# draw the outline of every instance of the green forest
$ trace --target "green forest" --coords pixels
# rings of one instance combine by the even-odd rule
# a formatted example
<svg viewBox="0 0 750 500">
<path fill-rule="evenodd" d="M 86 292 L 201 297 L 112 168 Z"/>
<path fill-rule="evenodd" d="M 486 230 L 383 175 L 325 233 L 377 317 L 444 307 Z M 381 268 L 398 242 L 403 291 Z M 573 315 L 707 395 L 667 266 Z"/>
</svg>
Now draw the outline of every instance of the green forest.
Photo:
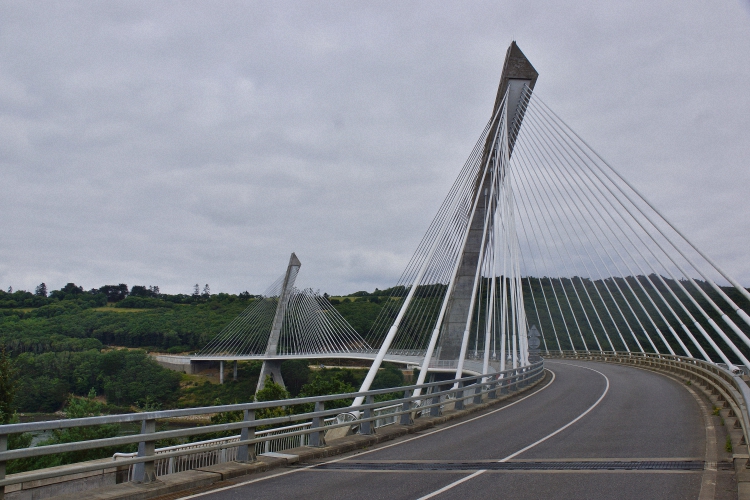
<svg viewBox="0 0 750 500">
<path fill-rule="evenodd" d="M 214 380 L 167 371 L 152 360 L 148 353 L 189 353 L 198 351 L 218 332 L 257 298 L 250 294 L 211 294 L 208 285 L 190 295 L 160 293 L 158 287 L 109 285 L 87 291 L 71 282 L 59 290 L 48 291 L 44 283 L 33 291 L 0 291 L 0 342 L 16 374 L 15 410 L 24 413 L 61 411 L 72 396 L 85 397 L 93 390 L 108 412 L 134 411 L 152 407 L 167 408 L 251 401 L 261 365 L 250 363 L 241 364 L 239 381 L 218 386 Z M 659 289 L 671 307 L 687 318 L 668 289 L 679 295 L 682 283 L 643 276 L 592 281 L 584 278 L 523 278 L 528 323 L 540 326 L 548 349 L 602 349 L 638 350 L 637 343 L 650 350 L 652 341 L 661 352 L 666 350 L 660 331 L 675 352 L 681 353 L 681 347 L 668 332 L 671 327 L 696 356 L 697 352 L 678 321 L 666 312 L 663 319 L 654 309 L 654 303 L 666 311 L 654 290 Z M 385 324 L 396 312 L 407 290 L 403 286 L 385 290 L 361 291 L 343 297 L 326 297 L 353 328 L 376 345 L 384 330 L 372 327 L 383 312 Z M 282 369 L 292 395 L 315 388 L 333 390 L 334 382 L 319 380 L 299 363 L 287 362 Z M 412 307 L 436 314 L 445 285 L 431 285 L 418 288 Z M 708 312 L 709 320 L 722 323 L 721 315 L 708 304 L 706 297 L 712 298 L 730 316 L 734 314 L 707 284 L 699 283 L 706 296 L 693 291 L 692 298 Z M 345 370 L 324 376 L 356 387 L 362 370 Z M 686 308 L 706 331 L 711 331 L 710 323 L 692 303 Z M 728 288 L 722 289 L 742 307 L 749 307 L 736 290 Z M 485 283 L 478 303 L 486 303 L 486 292 L 490 287 Z M 710 353 L 708 343 L 698 334 L 697 341 Z M 744 324 L 738 325 L 746 334 L 750 333 Z M 418 335 L 426 339 L 424 326 Z M 484 320 L 484 311 L 479 310 L 480 322 Z M 737 345 L 744 345 L 730 332 Z M 628 304 L 643 303 L 639 309 Z"/>
<path fill-rule="evenodd" d="M 260 363 L 240 363 L 238 380 L 220 385 L 204 377 L 181 374 L 165 369 L 152 360 L 148 353 L 188 353 L 198 351 L 228 323 L 257 298 L 246 292 L 237 295 L 223 293 L 211 294 L 206 286 L 201 294 L 197 286 L 193 295 L 172 295 L 159 293 L 158 287 L 110 285 L 89 291 L 70 283 L 61 289 L 48 292 L 43 283 L 33 291 L 0 291 L 0 345 L 5 351 L 14 374 L 15 393 L 13 410 L 23 413 L 53 413 L 64 409 L 73 397 L 86 397 L 94 390 L 103 412 L 122 412 L 252 401 L 260 369 Z M 351 391 L 359 385 L 364 374 L 361 369 L 310 370 L 304 362 L 287 361 L 281 368 L 290 395 Z M 331 298 L 334 304 L 359 332 L 366 333 L 380 310 L 379 303 L 362 297 L 364 291 L 349 297 Z M 403 383 L 401 372 L 390 367 L 378 375 L 378 385 L 391 382 L 397 386 Z"/>
</svg>

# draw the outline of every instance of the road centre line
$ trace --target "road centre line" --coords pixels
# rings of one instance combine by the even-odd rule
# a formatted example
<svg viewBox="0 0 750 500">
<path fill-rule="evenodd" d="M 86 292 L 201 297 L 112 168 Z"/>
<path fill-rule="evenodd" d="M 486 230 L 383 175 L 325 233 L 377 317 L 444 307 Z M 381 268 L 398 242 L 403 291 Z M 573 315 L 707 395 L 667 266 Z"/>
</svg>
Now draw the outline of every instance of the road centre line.
<svg viewBox="0 0 750 500">
<path fill-rule="evenodd" d="M 544 369 L 552 374 L 552 378 L 549 383 L 538 390 L 502 407 L 472 418 L 422 434 L 384 446 L 361 452 L 355 456 L 359 456 L 367 454 L 403 444 L 448 430 L 502 411 L 515 405 L 543 391 L 552 385 L 556 378 L 555 372 L 547 368 Z M 339 458 L 324 462 L 290 470 L 243 482 L 209 491 L 183 497 L 182 500 L 187 500 L 255 483 L 282 476 L 312 469 L 325 464 L 335 463 L 352 458 L 352 455 Z"/>
<path fill-rule="evenodd" d="M 498 461 L 505 462 L 538 445 L 561 432 L 577 422 L 593 410 L 601 402 L 608 392 L 610 386 L 610 382 L 607 376 L 595 369 L 570 363 L 564 363 L 564 364 L 586 369 L 593 371 L 601 375 L 605 379 L 606 383 L 605 389 L 597 401 L 585 411 L 577 417 L 565 425 L 553 432 L 520 450 Z M 421 497 L 416 500 L 427 500 L 435 497 L 473 478 L 488 472 L 487 469 L 483 469 L 445 486 L 427 495 Z"/>
</svg>

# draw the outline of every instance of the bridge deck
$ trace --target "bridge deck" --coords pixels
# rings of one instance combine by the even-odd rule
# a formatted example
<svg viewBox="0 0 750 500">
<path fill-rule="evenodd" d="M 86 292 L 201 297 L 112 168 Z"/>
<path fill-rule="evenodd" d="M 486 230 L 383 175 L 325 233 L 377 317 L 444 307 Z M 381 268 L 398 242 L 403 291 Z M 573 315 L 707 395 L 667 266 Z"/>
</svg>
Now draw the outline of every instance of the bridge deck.
<svg viewBox="0 0 750 500">
<path fill-rule="evenodd" d="M 221 361 L 246 361 L 289 360 L 304 359 L 308 360 L 325 359 L 345 359 L 371 361 L 375 359 L 376 352 L 366 352 L 362 353 L 352 352 L 345 353 L 337 352 L 329 353 L 269 356 L 265 355 L 243 356 L 234 355 L 218 356 L 192 356 L 156 355 L 155 359 L 173 364 L 188 364 L 192 362 Z M 424 353 L 411 355 L 405 354 L 387 354 L 384 361 L 408 366 L 420 366 L 424 359 Z M 437 360 L 433 359 L 429 367 L 430 372 L 454 373 L 456 369 L 456 361 Z M 467 358 L 463 371 L 466 375 L 478 375 L 482 373 L 482 359 Z M 490 371 L 499 371 L 499 364 L 498 360 L 491 360 L 490 365 Z"/>
<path fill-rule="evenodd" d="M 357 452 L 342 460 L 322 461 L 317 467 L 290 469 L 253 479 L 253 483 L 199 496 L 208 500 L 251 497 L 256 499 L 321 498 L 349 500 L 364 495 L 375 498 L 410 499 L 421 498 L 447 488 L 435 497 L 442 499 L 458 498 L 487 499 L 498 498 L 498 492 L 512 492 L 513 498 L 664 498 L 698 498 L 704 474 L 703 463 L 706 458 L 706 431 L 697 402 L 684 385 L 655 373 L 623 366 L 586 362 L 550 361 L 548 366 L 556 376 L 547 387 L 517 401 L 426 434 L 407 437 L 370 450 Z M 585 465 L 625 461 L 642 464 L 637 467 L 609 469 Z M 731 480 L 731 473 L 718 471 L 717 492 Z M 525 470 L 497 466 L 505 460 Z M 643 464 L 652 464 L 650 470 L 643 470 Z M 719 455 L 719 461 L 729 459 Z"/>
</svg>

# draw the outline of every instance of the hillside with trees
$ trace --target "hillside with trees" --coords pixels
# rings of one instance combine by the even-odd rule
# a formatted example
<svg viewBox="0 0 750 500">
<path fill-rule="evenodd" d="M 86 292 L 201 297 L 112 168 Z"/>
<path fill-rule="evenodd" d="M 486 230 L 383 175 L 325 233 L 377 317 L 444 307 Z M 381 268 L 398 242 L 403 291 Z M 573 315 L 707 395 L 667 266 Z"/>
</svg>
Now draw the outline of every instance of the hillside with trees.
<svg viewBox="0 0 750 500">
<path fill-rule="evenodd" d="M 209 286 L 196 284 L 192 294 L 163 294 L 157 286 L 106 285 L 87 291 L 71 282 L 59 290 L 49 290 L 43 282 L 33 291 L 0 291 L 0 341 L 17 373 L 18 394 L 14 407 L 23 412 L 53 412 L 62 409 L 71 396 L 85 397 L 93 390 L 106 401 L 105 411 L 131 411 L 139 408 L 188 406 L 245 401 L 252 397 L 260 366 L 256 363 L 241 364 L 239 382 L 221 385 L 168 371 L 150 359 L 148 352 L 177 353 L 196 352 L 256 299 L 252 294 L 211 294 Z M 606 330 L 616 350 L 624 348 L 618 332 L 631 344 L 634 336 L 648 349 L 645 327 L 662 353 L 666 348 L 654 331 L 649 315 L 658 329 L 666 333 L 670 327 L 682 335 L 681 325 L 670 315 L 660 318 L 650 301 L 660 304 L 657 288 L 675 310 L 680 310 L 669 289 L 679 294 L 680 283 L 666 279 L 655 288 L 645 276 L 596 280 L 524 277 L 526 313 L 531 324 L 538 324 L 550 349 L 571 347 L 570 339 L 581 349 L 581 335 L 590 349 L 597 348 L 593 333 L 603 342 Z M 359 291 L 346 296 L 326 297 L 355 330 L 377 342 L 379 333 L 370 331 L 379 315 L 394 316 L 407 292 L 403 286 L 385 290 Z M 318 390 L 333 390 L 356 385 L 361 370 L 349 370 L 352 374 L 327 375 L 326 380 L 315 378 L 304 363 L 287 362 L 283 369 L 292 395 Z M 428 285 L 418 289 L 411 307 L 434 311 L 425 301 L 438 301 L 445 285 Z M 721 316 L 710 307 L 703 295 L 693 290 L 693 299 L 707 311 L 710 320 L 722 324 Z M 707 331 L 712 331 L 709 323 L 692 304 L 687 308 Z M 718 294 L 704 283 L 699 283 L 704 293 L 721 305 Z M 735 290 L 727 287 L 723 290 L 743 307 L 748 306 Z M 669 334 L 664 334 L 674 351 L 681 352 Z M 572 299 L 577 296 L 593 298 L 582 303 Z M 698 335 L 698 341 L 710 352 L 707 343 Z M 550 302 L 552 315 L 541 305 Z M 630 307 L 638 298 L 643 307 Z M 740 328 L 750 335 L 750 330 L 740 323 Z M 568 336 L 571 325 L 578 326 Z M 741 345 L 732 332 L 728 335 Z M 484 295 L 490 286 L 482 286 Z M 722 305 L 727 314 L 734 314 Z"/>
</svg>

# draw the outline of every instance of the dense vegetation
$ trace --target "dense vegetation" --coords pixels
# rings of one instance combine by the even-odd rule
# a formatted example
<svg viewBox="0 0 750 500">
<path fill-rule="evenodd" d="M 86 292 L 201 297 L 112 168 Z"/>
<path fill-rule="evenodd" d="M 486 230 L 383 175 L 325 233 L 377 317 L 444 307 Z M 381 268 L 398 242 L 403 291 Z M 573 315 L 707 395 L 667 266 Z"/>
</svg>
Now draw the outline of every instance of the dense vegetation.
<svg viewBox="0 0 750 500">
<path fill-rule="evenodd" d="M 200 293 L 197 284 L 192 295 L 170 295 L 160 293 L 158 287 L 110 285 L 88 290 L 70 283 L 61 289 L 48 292 L 44 283 L 33 291 L 0 291 L 0 341 L 17 376 L 17 395 L 12 408 L 22 412 L 54 412 L 68 407 L 73 397 L 85 398 L 93 391 L 100 396 L 97 411 L 112 412 L 231 403 L 252 400 L 260 369 L 260 363 L 240 363 L 238 380 L 219 385 L 200 377 L 185 376 L 162 368 L 146 354 L 151 351 L 173 353 L 197 351 L 256 298 L 250 294 L 211 294 L 207 284 Z M 312 372 L 304 361 L 283 363 L 282 372 L 292 396 L 352 391 L 361 382 L 362 370 L 328 370 Z M 390 291 L 359 292 L 347 298 L 331 299 L 360 333 L 366 333 L 380 310 L 379 297 L 387 298 Z M 382 377 L 390 378 L 396 386 L 402 384 L 401 371 L 389 369 L 375 381 L 380 385 Z"/>
<path fill-rule="evenodd" d="M 85 397 L 92 389 L 107 401 L 102 411 L 123 411 L 140 408 L 189 406 L 246 401 L 253 397 L 260 366 L 256 363 L 240 364 L 240 380 L 219 386 L 199 377 L 180 376 L 153 363 L 146 352 L 196 352 L 256 298 L 250 294 L 211 294 L 207 284 L 202 291 L 196 286 L 193 295 L 160 293 L 158 287 L 108 285 L 87 291 L 71 282 L 59 290 L 48 291 L 43 283 L 33 291 L 0 291 L 0 340 L 19 376 L 15 408 L 24 412 L 51 412 L 63 409 L 71 395 Z M 665 348 L 645 310 L 663 333 L 672 327 L 690 348 L 694 348 L 678 322 L 666 313 L 666 323 L 655 312 L 651 300 L 662 305 L 648 278 L 641 276 L 606 280 L 523 278 L 528 321 L 539 325 L 550 349 L 557 349 L 557 338 L 562 349 L 583 348 L 582 336 L 588 348 L 596 348 L 593 331 L 608 350 L 604 329 L 617 350 L 624 349 L 620 332 L 631 349 L 637 349 L 633 336 L 648 350 L 644 327 L 660 350 Z M 388 290 L 360 291 L 345 297 L 330 297 L 331 303 L 359 333 L 377 343 L 370 329 L 380 314 L 394 315 L 407 289 L 396 287 Z M 286 362 L 282 368 L 291 396 L 335 391 L 358 387 L 361 370 L 334 371 L 322 376 L 319 371 L 310 371 L 305 362 Z M 413 306 L 422 310 L 437 311 L 426 302 L 439 304 L 445 286 L 431 285 L 418 289 Z M 684 319 L 685 315 L 669 292 L 669 288 L 680 294 L 678 281 L 666 280 L 656 286 Z M 719 325 L 722 319 L 701 294 L 694 292 L 693 297 Z M 693 304 L 687 307 L 707 332 L 711 332 L 710 325 Z M 701 283 L 704 292 L 725 310 L 729 316 L 733 315 L 708 285 Z M 744 299 L 730 287 L 723 290 L 745 308 Z M 630 308 L 624 298 L 633 303 L 636 296 L 646 309 Z M 664 336 L 676 352 L 682 351 L 669 334 Z M 610 316 L 601 305 L 602 299 L 610 311 L 623 311 Z M 551 304 L 551 315 L 544 309 L 536 307 L 543 303 Z M 702 336 L 695 335 L 702 346 L 711 352 Z M 576 300 L 565 299 L 582 296 L 585 308 Z M 742 322 L 737 322 L 742 331 L 750 332 Z M 596 307 L 586 299 L 589 295 Z"/>
<path fill-rule="evenodd" d="M 144 407 L 155 402 L 165 406 L 173 406 L 176 402 L 181 378 L 180 374 L 163 369 L 143 351 L 122 349 L 106 351 L 92 349 L 78 352 L 65 351 L 36 354 L 28 352 L 19 355 L 15 360 L 16 370 L 23 375 L 18 382 L 19 391 L 16 400 L 18 408 L 26 412 L 53 412 L 59 410 L 71 394 L 82 396 L 89 394 L 91 390 L 106 397 L 108 404 L 127 410 L 130 406 Z"/>
</svg>

